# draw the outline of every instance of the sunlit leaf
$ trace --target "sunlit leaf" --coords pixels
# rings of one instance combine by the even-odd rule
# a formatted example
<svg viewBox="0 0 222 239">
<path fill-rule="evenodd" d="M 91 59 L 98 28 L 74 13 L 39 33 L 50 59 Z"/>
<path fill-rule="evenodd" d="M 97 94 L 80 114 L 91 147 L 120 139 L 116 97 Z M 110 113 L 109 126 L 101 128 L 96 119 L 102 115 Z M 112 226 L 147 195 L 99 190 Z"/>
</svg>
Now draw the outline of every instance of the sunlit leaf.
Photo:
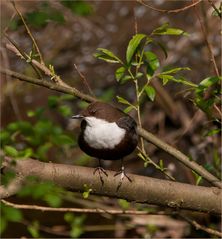
<svg viewBox="0 0 222 239">
<path fill-rule="evenodd" d="M 6 206 L 5 205 L 1 207 L 2 213 L 6 219 L 7 220 L 13 222 L 20 222 L 23 218 L 22 212 L 18 209 L 12 207 Z"/>
<path fill-rule="evenodd" d="M 92 14 L 93 10 L 92 6 L 87 2 L 80 0 L 71 1 L 69 0 L 60 0 L 60 3 L 63 4 L 63 5 L 71 10 L 73 14 L 84 16 L 86 16 Z"/>
<path fill-rule="evenodd" d="M 118 199 L 118 203 L 120 207 L 124 210 L 125 210 L 129 209 L 130 205 L 130 204 L 127 200 L 123 199 Z"/>
<path fill-rule="evenodd" d="M 125 113 L 129 113 L 133 108 L 134 110 L 134 106 L 132 105 L 129 106 L 124 109 L 124 110 Z"/>
<path fill-rule="evenodd" d="M 28 225 L 27 229 L 34 239 L 35 238 L 39 238 L 39 222 L 37 221 L 36 221 L 32 222 L 32 223 Z"/>
<path fill-rule="evenodd" d="M 147 70 L 146 68 L 147 73 L 147 77 L 150 78 L 152 77 L 157 68 L 159 68 L 160 64 L 158 59 L 156 55 L 155 53 L 154 55 L 154 53 L 150 51 L 146 51 L 145 53 L 144 51 L 144 57 L 145 55 Z"/>
<path fill-rule="evenodd" d="M 146 58 L 147 61 L 149 61 L 150 65 L 154 71 L 160 66 L 160 64 L 158 58 L 154 53 L 150 51 L 146 51 L 145 53 L 144 51 L 144 54 Z"/>
<path fill-rule="evenodd" d="M 145 91 L 148 97 L 151 101 L 154 101 L 155 96 L 156 92 L 154 88 L 153 87 L 148 85 L 148 86 L 145 87 Z"/>
<path fill-rule="evenodd" d="M 176 67 L 178 68 L 173 68 L 173 69 L 162 72 L 161 74 L 166 74 L 164 75 L 169 74 L 174 74 L 180 71 L 185 70 L 192 70 L 188 67 Z"/>
<path fill-rule="evenodd" d="M 99 59 L 103 60 L 110 63 L 121 63 L 122 61 L 112 52 L 106 49 L 102 48 L 98 48 L 97 50 L 98 52 L 94 54 L 95 57 Z"/>
<path fill-rule="evenodd" d="M 125 71 L 126 71 L 125 67 L 121 67 L 117 69 L 115 73 L 116 80 L 119 81 L 121 80 L 124 75 Z"/>
<path fill-rule="evenodd" d="M 137 34 L 135 35 L 134 35 L 132 39 L 130 41 L 127 48 L 126 55 L 126 61 L 128 65 L 130 63 L 133 56 L 136 50 L 140 43 L 146 36 L 145 34 Z"/>
<path fill-rule="evenodd" d="M 128 103 L 130 102 L 125 99 L 119 96 L 117 96 L 117 98 L 118 102 L 123 104 L 130 105 L 132 104 Z"/>
<path fill-rule="evenodd" d="M 152 35 L 187 35 L 189 34 L 184 31 L 178 28 L 173 28 L 169 27 L 169 25 L 170 24 L 166 23 L 161 26 L 155 29 L 152 33 Z"/>
<path fill-rule="evenodd" d="M 64 145 L 73 145 L 74 143 L 73 137 L 72 139 L 70 136 L 63 134 L 60 135 L 53 135 L 55 136 L 51 137 L 51 141 L 55 144 L 59 146 Z"/>
<path fill-rule="evenodd" d="M 14 147 L 7 145 L 5 147 L 4 145 L 4 150 L 7 155 L 13 157 L 17 157 L 18 156 L 18 152 Z"/>
<path fill-rule="evenodd" d="M 125 77 L 124 75 L 120 81 L 121 84 L 123 84 L 128 81 L 133 79 L 132 78 L 130 75 L 125 75 Z"/>
</svg>

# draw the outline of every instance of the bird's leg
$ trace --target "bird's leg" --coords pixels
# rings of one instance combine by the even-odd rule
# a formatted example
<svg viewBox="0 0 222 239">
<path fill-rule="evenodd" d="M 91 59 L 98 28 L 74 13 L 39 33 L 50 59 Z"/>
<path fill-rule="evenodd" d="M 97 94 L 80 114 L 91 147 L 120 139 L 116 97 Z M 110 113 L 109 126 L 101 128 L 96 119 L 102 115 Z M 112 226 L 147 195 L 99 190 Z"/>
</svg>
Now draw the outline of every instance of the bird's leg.
<svg viewBox="0 0 222 239">
<path fill-rule="evenodd" d="M 106 177 L 108 177 L 108 175 L 104 168 L 102 168 L 101 164 L 101 160 L 99 159 L 98 158 L 99 162 L 99 166 L 95 168 L 94 172 L 92 173 L 95 174 L 98 170 L 100 178 L 100 179 L 103 185 L 104 181 L 102 177 L 101 173 L 105 174 Z"/>
<path fill-rule="evenodd" d="M 121 159 L 121 170 L 116 173 L 115 173 L 114 177 L 118 175 L 122 175 L 120 177 L 120 181 L 118 186 L 118 190 L 119 189 L 121 185 L 124 178 L 125 176 L 131 183 L 132 181 L 128 175 L 126 174 L 124 165 L 123 164 L 123 159 Z"/>
</svg>

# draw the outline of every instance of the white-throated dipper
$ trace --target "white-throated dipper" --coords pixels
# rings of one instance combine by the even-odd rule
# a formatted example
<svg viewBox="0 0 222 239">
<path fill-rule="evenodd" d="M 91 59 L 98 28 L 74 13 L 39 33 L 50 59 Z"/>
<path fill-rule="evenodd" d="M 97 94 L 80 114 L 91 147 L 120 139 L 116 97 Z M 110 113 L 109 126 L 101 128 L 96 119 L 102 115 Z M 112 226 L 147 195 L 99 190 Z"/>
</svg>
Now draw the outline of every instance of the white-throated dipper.
<svg viewBox="0 0 222 239">
<path fill-rule="evenodd" d="M 138 143 L 138 136 L 136 132 L 136 123 L 134 119 L 130 116 L 119 109 L 107 103 L 99 102 L 94 102 L 89 105 L 86 109 L 81 112 L 81 114 L 73 116 L 72 118 L 77 119 L 81 119 L 81 132 L 78 139 L 78 142 L 81 149 L 83 151 L 88 155 L 99 159 L 99 166 L 96 170 L 102 171 L 107 177 L 106 171 L 101 167 L 100 159 L 107 160 L 121 160 L 122 167 L 120 172 L 116 173 L 115 175 L 121 174 L 121 182 L 125 176 L 130 180 L 128 176 L 125 173 L 123 162 L 123 158 L 133 152 L 136 147 Z"/>
</svg>

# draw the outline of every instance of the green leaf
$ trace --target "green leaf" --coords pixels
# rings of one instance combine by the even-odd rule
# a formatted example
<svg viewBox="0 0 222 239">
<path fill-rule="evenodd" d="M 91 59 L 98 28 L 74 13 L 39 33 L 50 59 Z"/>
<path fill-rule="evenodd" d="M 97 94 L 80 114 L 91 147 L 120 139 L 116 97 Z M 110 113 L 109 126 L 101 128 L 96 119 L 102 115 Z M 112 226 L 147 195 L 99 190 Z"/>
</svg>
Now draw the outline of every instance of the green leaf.
<svg viewBox="0 0 222 239">
<path fill-rule="evenodd" d="M 202 89 L 205 88 L 207 88 L 213 85 L 222 80 L 222 77 L 219 77 L 216 76 L 212 77 L 208 77 L 203 80 L 200 82 L 198 87 Z"/>
<path fill-rule="evenodd" d="M 66 222 L 71 223 L 74 219 L 74 214 L 70 212 L 66 213 L 65 212 L 64 219 Z"/>
<path fill-rule="evenodd" d="M 164 166 L 162 158 L 159 163 L 160 169 L 163 171 L 164 170 Z"/>
<path fill-rule="evenodd" d="M 122 62 L 115 54 L 108 50 L 103 48 L 98 48 L 97 50 L 98 52 L 94 54 L 95 57 L 99 59 L 103 60 L 110 63 L 122 63 Z"/>
<path fill-rule="evenodd" d="M 173 68 L 173 69 L 162 72 L 161 74 L 167 75 L 168 74 L 174 74 L 180 71 L 185 70 L 192 70 L 188 67 L 176 67 L 178 68 Z"/>
<path fill-rule="evenodd" d="M 125 75 L 125 77 L 124 75 L 120 81 L 121 84 L 123 84 L 130 80 L 132 80 L 132 77 L 129 75 Z"/>
<path fill-rule="evenodd" d="M 197 87 L 195 93 L 195 102 L 198 107 L 208 114 L 211 114 L 211 108 L 214 103 L 215 103 L 217 96 L 221 94 L 221 90 L 219 81 L 221 81 L 222 79 L 221 77 L 213 76 L 214 77 L 209 77 L 201 81 Z M 212 95 L 207 99 L 205 99 L 204 94 L 210 87 L 214 88 L 216 89 L 212 91 Z"/>
<path fill-rule="evenodd" d="M 134 110 L 134 106 L 132 105 L 129 106 L 124 109 L 124 110 L 125 113 L 129 113 L 133 108 Z"/>
<path fill-rule="evenodd" d="M 75 96 L 68 94 L 64 94 L 62 95 L 58 98 L 62 101 L 69 101 L 75 99 Z"/>
<path fill-rule="evenodd" d="M 159 73 L 158 77 L 163 80 L 163 85 L 166 85 L 168 82 L 170 80 L 174 77 L 170 75 L 160 74 Z"/>
<path fill-rule="evenodd" d="M 58 195 L 54 193 L 55 194 L 51 193 L 48 193 L 50 194 L 46 194 L 44 197 L 44 201 L 45 201 L 47 202 L 49 206 L 53 207 L 57 207 L 61 206 L 62 202 L 61 196 L 58 194 Z"/>
<path fill-rule="evenodd" d="M 48 97 L 48 105 L 50 108 L 54 108 L 58 106 L 59 101 L 59 97 L 54 95 L 52 95 Z"/>
<path fill-rule="evenodd" d="M 202 176 L 201 176 L 194 171 L 193 169 L 192 172 L 194 174 L 196 182 L 196 185 L 199 185 L 202 179 Z"/>
<path fill-rule="evenodd" d="M 154 101 L 155 96 L 156 92 L 154 88 L 153 87 L 148 85 L 148 86 L 145 87 L 145 91 L 147 95 L 151 101 Z"/>
<path fill-rule="evenodd" d="M 218 128 L 217 129 L 213 129 L 208 131 L 205 135 L 206 136 L 212 136 L 218 134 L 222 131 L 222 129 Z"/>
<path fill-rule="evenodd" d="M 134 77 L 137 79 L 141 78 L 144 74 L 141 72 L 137 72 L 136 76 Z"/>
<path fill-rule="evenodd" d="M 35 115 L 35 111 L 30 110 L 30 111 L 27 112 L 27 116 L 30 117 L 34 117 Z"/>
<path fill-rule="evenodd" d="M 52 143 L 48 142 L 44 143 L 46 144 L 41 144 L 37 149 L 36 153 L 39 158 L 41 159 L 45 159 L 47 153 L 52 146 Z"/>
<path fill-rule="evenodd" d="M 5 147 L 4 145 L 4 150 L 7 155 L 13 157 L 17 157 L 18 156 L 18 152 L 14 147 L 7 145 Z"/>
<path fill-rule="evenodd" d="M 7 224 L 8 224 L 4 217 L 1 217 L 0 228 L 0 232 L 1 236 L 2 234 L 5 230 L 7 228 Z"/>
<path fill-rule="evenodd" d="M 60 3 L 71 10 L 73 14 L 79 15 L 82 16 L 87 16 L 91 14 L 92 14 L 93 10 L 92 6 L 87 2 L 80 0 L 71 1 L 69 0 L 60 0 Z"/>
<path fill-rule="evenodd" d="M 129 209 L 130 205 L 130 203 L 126 200 L 122 199 L 118 199 L 118 203 L 120 207 L 124 210 L 125 210 Z"/>
<path fill-rule="evenodd" d="M 63 134 L 60 135 L 53 135 L 53 137 L 51 137 L 51 141 L 55 144 L 59 146 L 64 145 L 73 145 L 74 143 L 73 137 L 72 139 L 70 136 Z"/>
<path fill-rule="evenodd" d="M 3 129 L 0 133 L 0 141 L 1 145 L 2 145 L 6 144 L 10 142 L 10 135 L 8 131 L 4 130 Z"/>
<path fill-rule="evenodd" d="M 125 67 L 120 67 L 116 70 L 115 75 L 115 77 L 118 82 L 121 80 L 124 75 L 125 71 L 126 71 Z"/>
<path fill-rule="evenodd" d="M 169 27 L 169 25 L 170 24 L 166 23 L 161 26 L 155 29 L 152 33 L 152 35 L 187 35 L 189 34 L 184 31 L 178 28 L 173 28 Z"/>
<path fill-rule="evenodd" d="M 47 8 L 35 11 L 30 12 L 25 15 L 26 21 L 31 25 L 35 27 L 42 27 L 46 25 L 49 21 L 53 21 L 59 23 L 64 23 L 65 21 L 63 14 L 59 11 L 56 10 L 49 7 L 47 7 Z"/>
<path fill-rule="evenodd" d="M 38 221 L 34 221 L 34 222 L 31 223 L 33 224 L 28 225 L 27 230 L 28 228 L 29 233 L 31 234 L 33 238 L 39 238 L 40 234 L 39 236 L 39 222 Z"/>
<path fill-rule="evenodd" d="M 2 185 L 6 186 L 10 184 L 11 180 L 12 180 L 16 177 L 16 173 L 12 171 L 8 171 L 4 172 L 1 176 L 1 185 Z"/>
<path fill-rule="evenodd" d="M 191 82 L 187 80 L 183 77 L 175 78 L 174 76 L 171 80 L 178 83 L 182 83 L 182 84 L 195 88 L 198 86 L 196 84 Z"/>
<path fill-rule="evenodd" d="M 147 77 L 150 78 L 152 77 L 154 73 L 160 65 L 158 58 L 157 57 L 155 53 L 154 55 L 154 53 L 150 51 L 146 51 L 145 53 L 144 51 L 145 60 L 146 58 L 147 73 Z"/>
<path fill-rule="evenodd" d="M 145 34 L 138 34 L 134 35 L 132 39 L 130 41 L 127 48 L 126 55 L 126 61 L 128 65 L 130 63 L 135 52 L 140 43 L 146 36 Z"/>
<path fill-rule="evenodd" d="M 72 225 L 70 233 L 71 238 L 79 238 L 84 231 L 82 227 L 80 226 Z"/>
<path fill-rule="evenodd" d="M 130 103 L 125 99 L 119 96 L 116 96 L 118 101 L 119 102 L 123 104 L 130 105 L 132 104 Z"/>
<path fill-rule="evenodd" d="M 6 206 L 5 205 L 1 207 L 2 213 L 7 221 L 16 222 L 20 222 L 23 218 L 23 216 L 20 210 L 12 207 Z"/>
<path fill-rule="evenodd" d="M 58 110 L 64 117 L 68 117 L 72 115 L 72 111 L 70 107 L 71 106 L 65 105 L 61 105 L 63 106 L 59 106 Z"/>
<path fill-rule="evenodd" d="M 32 156 L 33 155 L 33 151 L 32 148 L 26 148 L 25 150 L 21 151 L 19 151 L 19 157 L 26 158 L 28 158 Z"/>
<path fill-rule="evenodd" d="M 84 199 L 87 199 L 92 191 L 94 191 L 90 188 L 89 188 L 87 184 L 84 184 L 84 190 L 83 194 L 82 194 Z"/>
<path fill-rule="evenodd" d="M 150 64 L 150 65 L 154 71 L 160 66 L 160 64 L 158 58 L 154 53 L 150 51 L 146 51 L 145 53 L 144 51 L 144 57 L 145 55 L 146 59 Z"/>
</svg>

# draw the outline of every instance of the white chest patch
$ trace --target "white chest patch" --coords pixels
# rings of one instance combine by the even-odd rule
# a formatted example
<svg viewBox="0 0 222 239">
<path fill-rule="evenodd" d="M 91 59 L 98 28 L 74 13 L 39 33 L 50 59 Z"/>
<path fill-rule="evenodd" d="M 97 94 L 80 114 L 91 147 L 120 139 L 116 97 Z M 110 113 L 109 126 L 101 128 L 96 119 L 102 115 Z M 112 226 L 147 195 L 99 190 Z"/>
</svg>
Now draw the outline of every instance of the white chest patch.
<svg viewBox="0 0 222 239">
<path fill-rule="evenodd" d="M 120 128 L 115 122 L 111 123 L 101 119 L 98 119 L 94 117 L 86 117 L 85 120 L 87 121 L 87 125 L 85 130 L 84 133 L 84 140 L 92 147 L 98 149 L 110 148 L 111 149 L 115 147 L 124 138 L 125 134 L 125 129 Z"/>
</svg>

